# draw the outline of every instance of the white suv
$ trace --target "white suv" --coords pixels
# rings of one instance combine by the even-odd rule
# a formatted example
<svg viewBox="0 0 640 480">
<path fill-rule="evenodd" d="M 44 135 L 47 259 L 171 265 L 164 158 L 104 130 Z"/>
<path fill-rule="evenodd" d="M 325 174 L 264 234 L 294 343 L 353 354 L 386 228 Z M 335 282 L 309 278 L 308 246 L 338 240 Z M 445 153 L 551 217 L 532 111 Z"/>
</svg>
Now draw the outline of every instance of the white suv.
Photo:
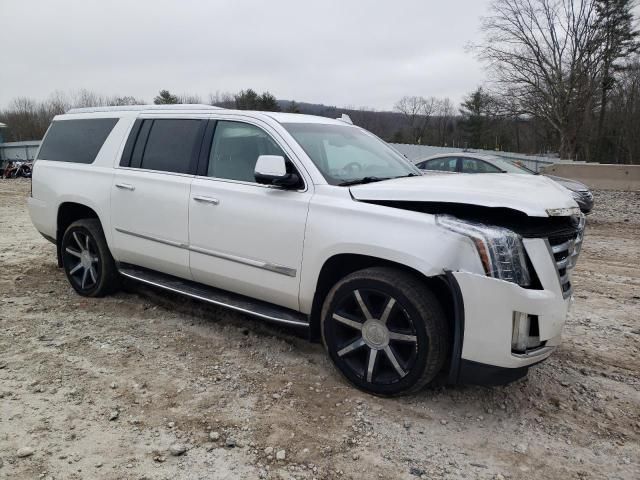
<svg viewBox="0 0 640 480">
<path fill-rule="evenodd" d="M 567 190 L 543 177 L 502 174 L 421 176 L 420 171 L 376 136 L 345 121 L 296 114 L 236 111 L 194 105 L 82 108 L 54 118 L 37 155 L 29 204 L 32 221 L 39 232 L 57 245 L 58 259 L 74 289 L 83 296 L 101 296 L 115 291 L 124 277 L 283 324 L 308 329 L 311 340 L 321 338 L 336 368 L 357 387 L 382 396 L 412 392 L 439 378 L 451 383 L 505 383 L 525 375 L 528 367 L 546 358 L 558 344 L 571 299 L 571 273 L 581 244 L 584 220 Z"/>
</svg>

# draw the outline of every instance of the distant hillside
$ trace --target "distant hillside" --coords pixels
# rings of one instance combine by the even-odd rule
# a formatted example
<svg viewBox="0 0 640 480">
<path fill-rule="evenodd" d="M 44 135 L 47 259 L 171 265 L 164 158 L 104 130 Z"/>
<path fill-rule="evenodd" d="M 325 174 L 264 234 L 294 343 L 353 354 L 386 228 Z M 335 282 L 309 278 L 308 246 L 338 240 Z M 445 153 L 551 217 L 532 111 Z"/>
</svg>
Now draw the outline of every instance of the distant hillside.
<svg viewBox="0 0 640 480">
<path fill-rule="evenodd" d="M 294 102 L 290 100 L 278 100 L 277 103 L 283 112 L 289 112 L 293 103 L 298 113 L 322 116 L 330 118 L 338 118 L 343 114 L 347 114 L 355 124 L 373 132 L 377 135 L 388 141 L 398 140 L 406 123 L 406 121 L 400 113 L 388 111 L 380 111 L 345 108 L 305 102 Z"/>
</svg>

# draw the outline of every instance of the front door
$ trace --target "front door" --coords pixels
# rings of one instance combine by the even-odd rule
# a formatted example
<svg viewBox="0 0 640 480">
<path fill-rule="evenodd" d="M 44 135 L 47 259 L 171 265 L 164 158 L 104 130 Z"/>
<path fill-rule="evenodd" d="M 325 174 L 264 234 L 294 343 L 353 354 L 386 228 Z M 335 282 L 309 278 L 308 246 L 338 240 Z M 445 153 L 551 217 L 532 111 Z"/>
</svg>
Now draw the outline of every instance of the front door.
<svg viewBox="0 0 640 480">
<path fill-rule="evenodd" d="M 279 189 L 255 183 L 254 168 L 259 155 L 287 155 L 281 147 L 263 127 L 238 121 L 217 121 L 204 175 L 196 177 L 192 184 L 189 208 L 190 264 L 193 277 L 196 281 L 294 309 L 298 309 L 298 296 L 305 227 L 311 193 L 307 183 L 294 190 Z M 288 165 L 294 169 L 293 162 Z"/>
</svg>

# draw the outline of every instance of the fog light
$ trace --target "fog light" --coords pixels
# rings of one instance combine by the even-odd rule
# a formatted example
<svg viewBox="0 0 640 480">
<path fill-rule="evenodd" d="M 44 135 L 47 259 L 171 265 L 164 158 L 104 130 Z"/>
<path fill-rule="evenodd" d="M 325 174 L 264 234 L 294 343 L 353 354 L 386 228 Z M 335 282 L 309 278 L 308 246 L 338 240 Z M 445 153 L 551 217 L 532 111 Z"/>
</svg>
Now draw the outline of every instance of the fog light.
<svg viewBox="0 0 640 480">
<path fill-rule="evenodd" d="M 513 352 L 522 353 L 526 352 L 529 349 L 537 348 L 541 346 L 537 314 L 536 316 L 521 312 L 513 312 L 513 325 L 511 346 Z"/>
</svg>

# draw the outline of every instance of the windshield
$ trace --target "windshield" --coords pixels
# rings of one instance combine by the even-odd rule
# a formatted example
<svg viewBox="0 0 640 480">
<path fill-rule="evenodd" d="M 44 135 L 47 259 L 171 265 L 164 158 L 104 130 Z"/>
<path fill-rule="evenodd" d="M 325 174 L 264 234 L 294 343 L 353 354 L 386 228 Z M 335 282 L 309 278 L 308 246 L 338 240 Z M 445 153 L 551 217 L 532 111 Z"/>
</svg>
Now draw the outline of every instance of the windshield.
<svg viewBox="0 0 640 480">
<path fill-rule="evenodd" d="M 330 184 L 337 185 L 360 183 L 421 174 L 419 170 L 407 161 L 390 147 L 372 134 L 354 126 L 312 123 L 284 123 L 283 125 L 287 130 L 302 147 Z"/>
<path fill-rule="evenodd" d="M 527 168 L 523 163 L 516 160 L 510 160 L 502 158 L 497 157 L 493 157 L 491 161 L 497 167 L 508 173 L 531 174 L 535 174 L 535 172 Z"/>
</svg>

